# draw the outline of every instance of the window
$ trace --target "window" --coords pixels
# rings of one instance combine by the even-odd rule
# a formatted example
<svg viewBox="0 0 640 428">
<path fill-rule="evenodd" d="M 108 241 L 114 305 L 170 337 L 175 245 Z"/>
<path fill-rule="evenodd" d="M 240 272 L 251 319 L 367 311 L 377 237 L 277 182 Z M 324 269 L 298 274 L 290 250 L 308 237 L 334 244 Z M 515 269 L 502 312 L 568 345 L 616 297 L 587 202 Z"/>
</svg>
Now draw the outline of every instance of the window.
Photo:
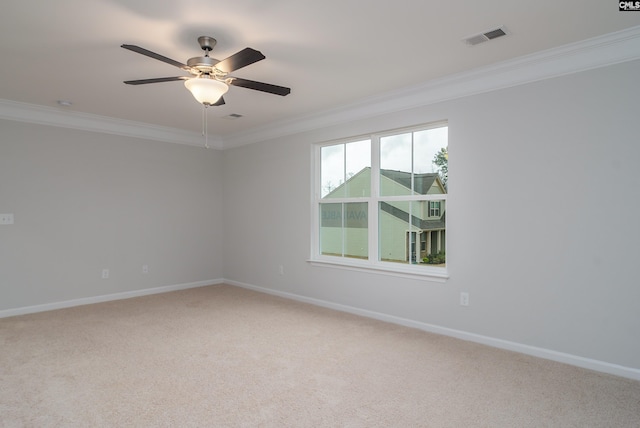
<svg viewBox="0 0 640 428">
<path fill-rule="evenodd" d="M 429 217 L 439 217 L 440 215 L 440 202 L 438 201 L 429 201 Z"/>
<path fill-rule="evenodd" d="M 387 132 L 338 142 L 327 143 L 314 146 L 314 180 L 312 250 L 311 261 L 404 274 L 446 277 L 446 211 L 448 168 L 448 128 L 445 122 L 413 128 Z"/>
</svg>

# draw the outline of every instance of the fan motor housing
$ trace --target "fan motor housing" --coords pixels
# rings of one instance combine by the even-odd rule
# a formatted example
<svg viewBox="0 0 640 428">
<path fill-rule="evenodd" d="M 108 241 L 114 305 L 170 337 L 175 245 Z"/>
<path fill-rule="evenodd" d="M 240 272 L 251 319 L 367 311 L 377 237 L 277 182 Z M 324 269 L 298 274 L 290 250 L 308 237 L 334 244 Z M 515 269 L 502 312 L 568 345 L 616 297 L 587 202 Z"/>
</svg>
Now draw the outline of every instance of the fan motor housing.
<svg viewBox="0 0 640 428">
<path fill-rule="evenodd" d="M 206 56 L 201 57 L 195 57 L 191 58 L 187 61 L 187 65 L 192 68 L 196 69 L 203 73 L 211 73 L 216 64 L 220 61 L 219 60 Z"/>
</svg>

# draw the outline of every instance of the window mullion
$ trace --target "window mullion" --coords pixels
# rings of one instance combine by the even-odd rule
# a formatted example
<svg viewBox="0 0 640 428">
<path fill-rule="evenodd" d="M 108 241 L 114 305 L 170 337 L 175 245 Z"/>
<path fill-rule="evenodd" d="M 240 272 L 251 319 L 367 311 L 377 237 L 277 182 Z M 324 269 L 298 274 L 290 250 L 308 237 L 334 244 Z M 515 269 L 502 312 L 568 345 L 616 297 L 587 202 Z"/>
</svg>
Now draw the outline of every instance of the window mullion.
<svg viewBox="0 0 640 428">
<path fill-rule="evenodd" d="M 380 137 L 374 134 L 371 138 L 371 196 L 368 204 L 369 220 L 369 261 L 376 263 L 380 260 L 378 236 L 380 235 L 379 226 L 378 210 L 380 197 Z"/>
<path fill-rule="evenodd" d="M 343 258 L 345 255 L 345 239 L 346 235 L 345 226 L 345 217 L 346 211 L 345 206 L 345 202 L 341 202 L 341 231 L 342 243 L 341 254 Z"/>
<path fill-rule="evenodd" d="M 314 146 L 313 155 L 311 161 L 311 166 L 314 178 L 312 185 L 312 205 L 311 209 L 312 215 L 312 226 L 315 232 L 312 234 L 311 245 L 311 254 L 317 257 L 320 253 L 320 231 L 321 221 L 320 217 L 321 187 L 321 146 Z"/>
<path fill-rule="evenodd" d="M 371 137 L 371 196 L 377 199 L 380 195 L 380 137 L 376 135 Z"/>
</svg>

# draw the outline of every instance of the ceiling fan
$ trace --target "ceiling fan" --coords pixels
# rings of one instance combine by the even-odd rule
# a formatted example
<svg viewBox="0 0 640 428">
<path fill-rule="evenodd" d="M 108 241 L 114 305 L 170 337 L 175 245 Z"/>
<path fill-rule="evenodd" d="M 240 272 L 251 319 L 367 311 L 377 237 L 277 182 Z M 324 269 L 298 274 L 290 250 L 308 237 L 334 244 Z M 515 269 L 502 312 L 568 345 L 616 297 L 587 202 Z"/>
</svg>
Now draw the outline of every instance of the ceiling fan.
<svg viewBox="0 0 640 428">
<path fill-rule="evenodd" d="M 182 81 L 198 102 L 202 103 L 206 107 L 226 104 L 222 96 L 228 91 L 229 85 L 241 87 L 278 95 L 285 96 L 291 92 L 290 88 L 235 77 L 228 74 L 266 58 L 261 52 L 248 47 L 220 61 L 209 56 L 217 42 L 214 38 L 207 36 L 201 36 L 197 39 L 201 49 L 205 52 L 204 56 L 190 58 L 185 65 L 179 62 L 135 45 L 123 44 L 121 47 L 177 67 L 191 74 L 191 76 L 182 76 L 123 81 L 125 84 L 136 85 L 175 81 Z"/>
</svg>

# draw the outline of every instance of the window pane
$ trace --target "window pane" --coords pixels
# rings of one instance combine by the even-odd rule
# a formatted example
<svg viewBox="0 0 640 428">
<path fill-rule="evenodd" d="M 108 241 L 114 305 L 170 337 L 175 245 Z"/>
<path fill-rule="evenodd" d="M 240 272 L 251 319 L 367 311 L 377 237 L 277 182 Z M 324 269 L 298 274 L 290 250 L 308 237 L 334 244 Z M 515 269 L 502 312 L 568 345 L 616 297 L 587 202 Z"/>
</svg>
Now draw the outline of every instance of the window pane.
<svg viewBox="0 0 640 428">
<path fill-rule="evenodd" d="M 384 137 L 380 138 L 380 194 L 384 196 L 394 196 L 411 194 L 412 146 L 412 133 L 403 134 Z"/>
<path fill-rule="evenodd" d="M 413 163 L 413 171 L 416 175 L 416 179 L 414 188 L 416 192 L 421 194 L 436 193 L 441 193 L 436 191 L 430 191 L 420 183 L 422 174 L 437 173 L 444 188 L 446 188 L 446 181 L 448 173 L 448 126 L 414 132 Z"/>
<path fill-rule="evenodd" d="M 380 141 L 381 168 L 380 175 L 380 196 L 398 196 L 416 194 L 441 194 L 446 193 L 446 182 L 448 170 L 448 156 L 447 152 L 448 140 L 448 127 L 441 127 L 416 132 L 384 137 Z"/>
<path fill-rule="evenodd" d="M 421 239 L 421 251 L 419 255 L 419 261 L 425 265 L 436 266 L 446 266 L 446 261 L 445 257 L 446 251 L 446 200 L 426 201 L 423 206 L 423 211 L 418 214 L 420 218 Z"/>
<path fill-rule="evenodd" d="M 379 202 L 379 226 L 380 260 L 404 263 L 420 264 L 426 266 L 445 266 L 446 218 L 445 213 L 446 200 L 401 202 L 399 201 Z"/>
<path fill-rule="evenodd" d="M 346 174 L 345 181 L 346 185 L 345 194 L 346 197 L 366 197 L 370 196 L 370 188 L 371 178 L 370 174 L 371 168 L 371 144 L 369 139 L 363 141 L 355 142 L 346 144 L 346 166 L 345 170 Z"/>
<path fill-rule="evenodd" d="M 366 197 L 370 196 L 370 176 L 371 158 L 370 140 L 321 147 L 321 198 Z"/>
<path fill-rule="evenodd" d="M 344 197 L 344 188 L 338 188 L 344 181 L 344 144 L 321 147 L 321 176 L 320 185 L 321 197 L 323 198 L 330 194 L 334 197 Z"/>
<path fill-rule="evenodd" d="M 410 228 L 415 233 L 420 229 L 409 226 L 410 213 L 414 203 L 410 202 L 383 202 L 379 203 L 379 244 L 380 260 L 393 262 L 408 263 L 411 258 L 415 259 L 416 255 L 415 240 L 411 240 Z"/>
<path fill-rule="evenodd" d="M 320 205 L 320 253 L 324 255 L 338 256 L 368 259 L 368 203 L 324 203 Z"/>
<path fill-rule="evenodd" d="M 344 204 L 344 223 L 345 227 L 344 232 L 344 257 L 368 259 L 368 203 L 348 203 Z"/>
<path fill-rule="evenodd" d="M 343 217 L 342 212 L 342 203 L 324 203 L 320 205 L 320 253 L 324 255 L 333 255 L 342 256 L 343 231 L 342 222 Z"/>
</svg>

